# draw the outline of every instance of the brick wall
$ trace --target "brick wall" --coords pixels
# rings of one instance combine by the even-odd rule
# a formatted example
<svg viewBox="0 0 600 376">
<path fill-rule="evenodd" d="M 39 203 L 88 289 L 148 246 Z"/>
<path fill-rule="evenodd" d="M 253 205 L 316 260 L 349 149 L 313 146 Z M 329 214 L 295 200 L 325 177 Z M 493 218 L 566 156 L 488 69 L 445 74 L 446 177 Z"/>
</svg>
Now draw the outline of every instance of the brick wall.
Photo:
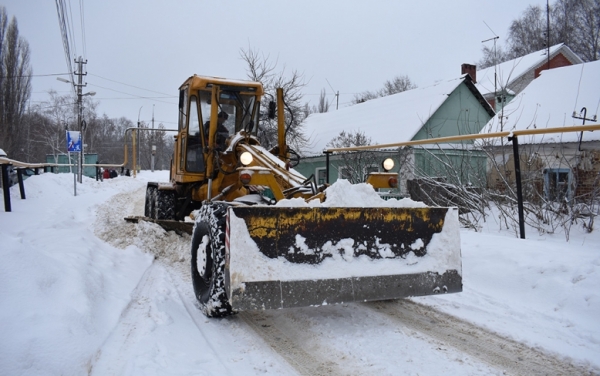
<svg viewBox="0 0 600 376">
<path fill-rule="evenodd" d="M 580 163 L 573 172 L 577 181 L 576 196 L 581 196 L 588 195 L 595 191 L 597 196 L 599 194 L 598 190 L 600 189 L 600 151 L 592 151 L 586 153 L 584 163 Z"/>
<path fill-rule="evenodd" d="M 550 69 L 567 66 L 574 65 L 561 53 L 550 59 Z M 535 78 L 539 77 L 541 71 L 546 70 L 547 70 L 548 66 L 548 65 L 545 61 L 541 66 L 536 69 L 535 70 Z"/>
</svg>

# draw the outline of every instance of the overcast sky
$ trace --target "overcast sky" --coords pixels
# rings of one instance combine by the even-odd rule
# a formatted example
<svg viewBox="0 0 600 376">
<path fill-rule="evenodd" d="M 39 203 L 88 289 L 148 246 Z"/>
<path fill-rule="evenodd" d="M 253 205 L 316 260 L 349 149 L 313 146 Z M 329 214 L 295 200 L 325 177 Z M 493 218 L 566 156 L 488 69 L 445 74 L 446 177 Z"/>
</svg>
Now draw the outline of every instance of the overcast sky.
<svg viewBox="0 0 600 376">
<path fill-rule="evenodd" d="M 95 91 L 99 115 L 105 113 L 112 118 L 124 116 L 133 121 L 150 121 L 154 110 L 155 123 L 161 122 L 167 127 L 176 127 L 177 89 L 184 80 L 194 74 L 246 79 L 246 65 L 240 56 L 241 49 L 253 48 L 278 63 L 278 70 L 302 72 L 307 83 L 304 93 L 304 100 L 315 105 L 321 90 L 325 88 L 335 109 L 334 90 L 339 92 L 339 107 L 347 106 L 357 92 L 380 89 L 385 81 L 399 75 L 407 75 L 420 87 L 427 86 L 438 80 L 459 77 L 461 63 L 475 63 L 482 58 L 482 41 L 494 37 L 492 30 L 500 37 L 499 43 L 504 46 L 510 22 L 520 16 L 529 4 L 545 5 L 544 1 L 505 0 L 501 1 L 474 0 L 372 1 L 275 0 L 235 1 L 178 0 L 174 1 L 132 0 L 70 1 L 70 18 L 73 31 L 71 58 L 81 56 L 88 61 L 85 92 Z M 57 81 L 55 76 L 38 76 L 68 72 L 55 1 L 45 0 L 9 0 L 4 2 L 9 17 L 16 16 L 21 36 L 29 42 L 34 76 L 31 103 L 48 100 L 48 91 L 53 89 L 62 94 L 69 94 L 69 84 Z M 83 3 L 83 23 L 79 7 Z"/>
</svg>

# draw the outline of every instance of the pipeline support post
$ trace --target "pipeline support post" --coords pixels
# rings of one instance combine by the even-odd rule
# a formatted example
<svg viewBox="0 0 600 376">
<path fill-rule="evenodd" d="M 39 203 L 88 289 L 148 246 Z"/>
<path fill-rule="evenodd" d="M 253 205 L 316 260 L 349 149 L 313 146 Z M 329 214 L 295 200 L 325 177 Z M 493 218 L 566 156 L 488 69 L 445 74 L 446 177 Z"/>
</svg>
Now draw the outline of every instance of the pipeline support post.
<svg viewBox="0 0 600 376">
<path fill-rule="evenodd" d="M 9 166 L 8 164 L 1 164 L 1 171 L 2 187 L 4 199 L 4 203 L 5 211 L 7 212 L 11 212 L 11 206 L 10 195 L 9 184 L 10 186 L 9 179 L 9 174 L 8 170 Z"/>
<path fill-rule="evenodd" d="M 525 239 L 524 215 L 524 211 L 522 187 L 519 152 L 518 143 L 518 139 L 516 136 L 512 136 L 507 139 L 512 142 L 513 146 L 513 155 L 515 170 L 516 185 L 517 191 L 518 209 L 520 236 L 521 239 Z"/>
<path fill-rule="evenodd" d="M 325 179 L 326 184 L 329 184 L 329 176 L 330 156 L 331 152 L 326 150 L 324 152 L 326 156 L 326 181 Z"/>
</svg>

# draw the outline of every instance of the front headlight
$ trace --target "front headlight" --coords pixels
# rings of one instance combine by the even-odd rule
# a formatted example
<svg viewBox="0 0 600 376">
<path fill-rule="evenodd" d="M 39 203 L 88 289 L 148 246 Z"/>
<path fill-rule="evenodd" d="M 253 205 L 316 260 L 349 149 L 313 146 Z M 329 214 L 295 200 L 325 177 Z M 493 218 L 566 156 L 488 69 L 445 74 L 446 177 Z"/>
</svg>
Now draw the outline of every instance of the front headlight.
<svg viewBox="0 0 600 376">
<path fill-rule="evenodd" d="M 248 166 L 253 161 L 253 157 L 252 154 L 246 151 L 240 155 L 240 161 L 244 166 Z"/>
<path fill-rule="evenodd" d="M 390 170 L 394 167 L 394 163 L 393 159 L 389 158 L 387 158 L 382 162 L 382 166 L 383 168 L 386 172 Z"/>
</svg>

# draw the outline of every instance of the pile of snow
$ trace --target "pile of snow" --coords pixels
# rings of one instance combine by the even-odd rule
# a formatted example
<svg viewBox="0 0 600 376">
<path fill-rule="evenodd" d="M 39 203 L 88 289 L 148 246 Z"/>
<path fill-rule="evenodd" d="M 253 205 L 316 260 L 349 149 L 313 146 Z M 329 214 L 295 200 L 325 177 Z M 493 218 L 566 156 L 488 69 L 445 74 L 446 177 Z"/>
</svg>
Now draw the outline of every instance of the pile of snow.
<svg viewBox="0 0 600 376">
<path fill-rule="evenodd" d="M 405 198 L 399 200 L 394 198 L 386 201 L 375 191 L 371 185 L 366 183 L 352 184 L 347 179 L 339 179 L 325 190 L 326 200 L 322 203 L 318 200 L 313 200 L 307 204 L 303 198 L 286 199 L 281 200 L 275 205 L 279 207 L 381 207 L 397 207 L 406 208 L 427 207 L 424 203 Z"/>
</svg>

